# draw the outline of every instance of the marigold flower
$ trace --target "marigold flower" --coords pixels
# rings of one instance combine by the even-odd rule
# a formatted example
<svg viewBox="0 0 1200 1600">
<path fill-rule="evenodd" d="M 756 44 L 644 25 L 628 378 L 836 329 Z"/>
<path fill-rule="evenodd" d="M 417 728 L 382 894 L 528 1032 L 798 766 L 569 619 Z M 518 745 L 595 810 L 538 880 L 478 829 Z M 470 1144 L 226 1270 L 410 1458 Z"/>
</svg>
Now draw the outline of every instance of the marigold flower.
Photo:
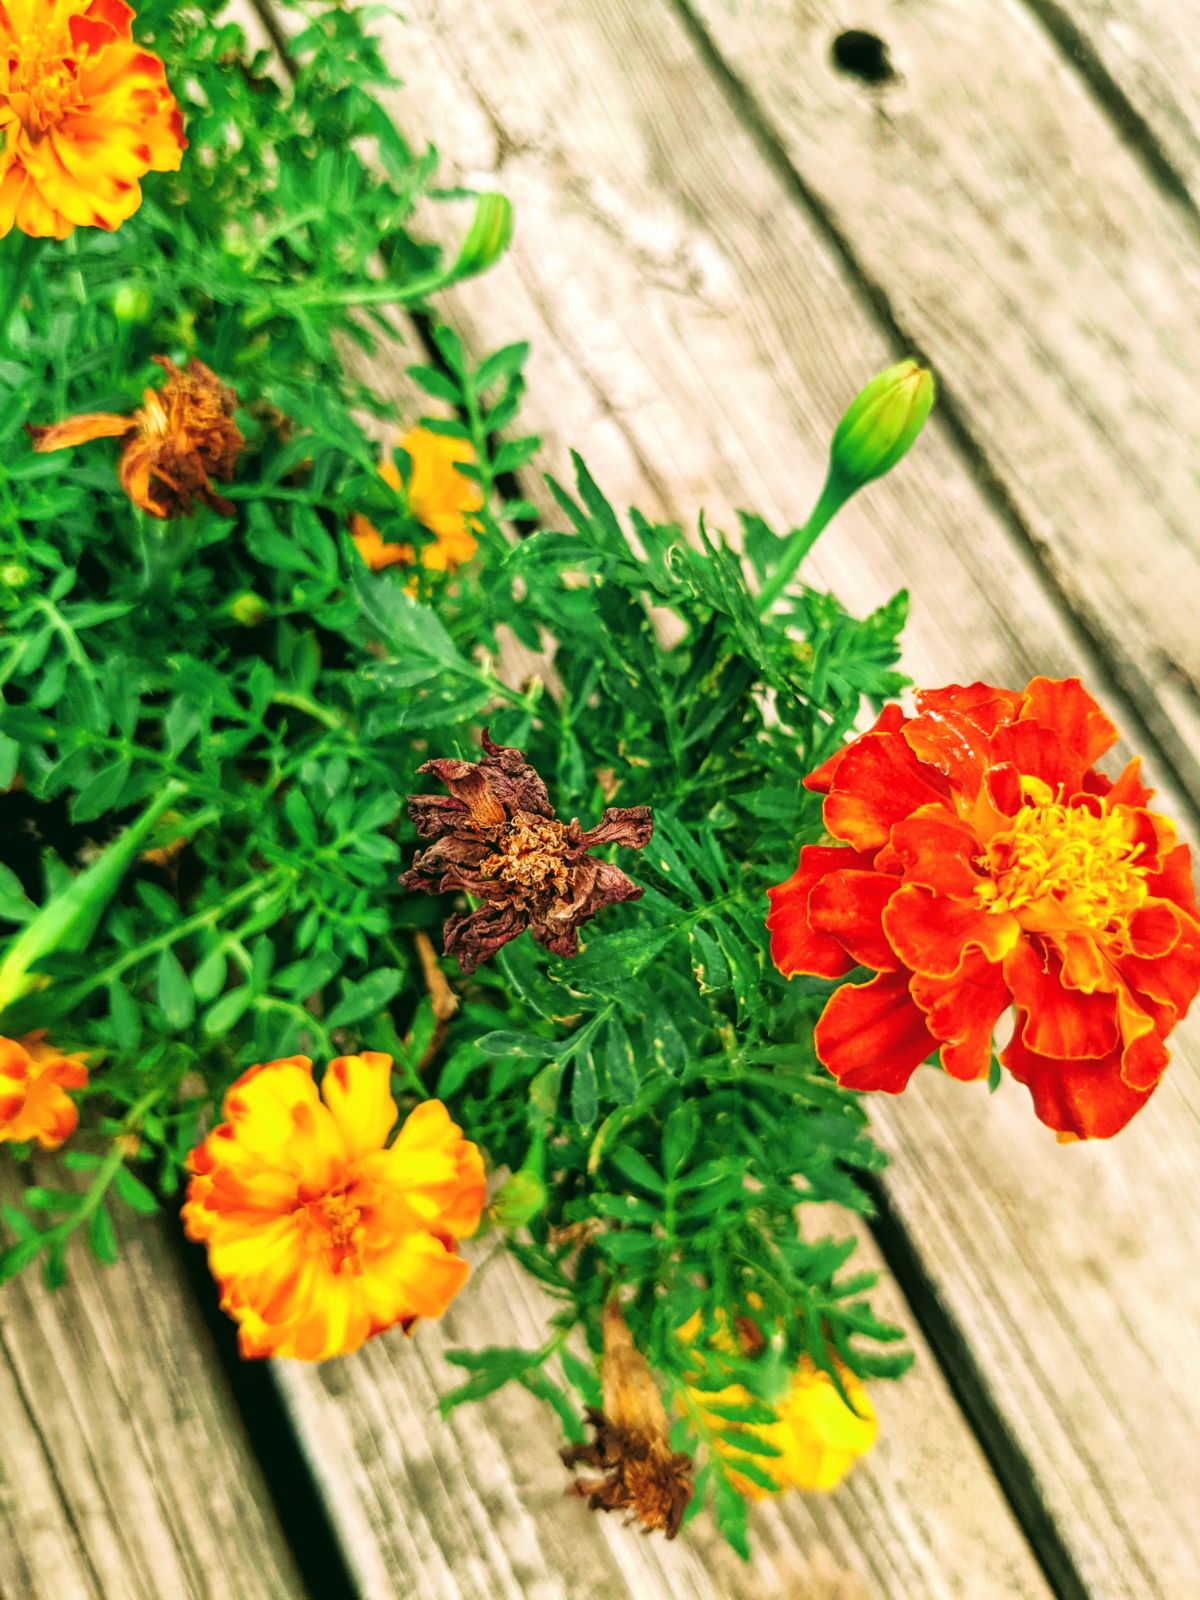
<svg viewBox="0 0 1200 1600">
<path fill-rule="evenodd" d="M 649 807 L 607 808 L 599 824 L 585 833 L 577 819 L 565 824 L 557 819 L 544 783 L 519 750 L 495 745 L 483 730 L 484 759 L 477 764 L 448 758 L 428 761 L 418 771 L 435 776 L 451 791 L 450 797 L 419 795 L 409 797 L 410 814 L 419 834 L 436 842 L 416 855 L 413 866 L 400 880 L 405 888 L 433 894 L 464 891 L 484 901 L 476 910 L 452 916 L 445 925 L 444 944 L 467 975 L 528 927 L 535 940 L 557 955 L 574 956 L 578 948 L 578 928 L 607 905 L 639 899 L 643 891 L 618 868 L 588 855 L 591 848 L 610 843 L 643 849 L 654 831 Z"/>
<path fill-rule="evenodd" d="M 245 1357 L 284 1356 L 314 1361 L 352 1352 L 377 1333 L 422 1317 L 441 1317 L 469 1273 L 455 1245 L 476 1231 L 485 1199 L 483 1158 L 437 1100 L 424 1102 L 409 1114 L 390 1146 L 386 1143 L 399 1115 L 390 1088 L 390 1056 L 365 1053 L 331 1061 L 318 1094 L 310 1060 L 296 1056 L 253 1067 L 226 1093 L 223 1121 L 188 1159 L 191 1178 L 183 1214 L 188 1237 L 206 1243 L 210 1267 L 222 1290 L 222 1306 L 239 1324 L 239 1346 Z"/>
<path fill-rule="evenodd" d="M 177 171 L 186 145 L 180 112 L 167 84 L 162 60 L 139 47 L 132 35 L 133 10 L 122 0 L 3 0 L 0 13 L 0 238 L 15 226 L 29 236 L 65 239 L 77 225 L 113 230 L 135 213 L 143 200 L 139 180 L 149 171 Z"/>
<path fill-rule="evenodd" d="M 804 1492 L 827 1492 L 836 1488 L 857 1461 L 871 1449 L 879 1432 L 877 1415 L 862 1382 L 835 1356 L 834 1365 L 849 1407 L 829 1373 L 804 1356 L 794 1369 L 787 1391 L 774 1405 L 775 1421 L 731 1425 L 719 1410 L 749 1406 L 757 1400 L 742 1384 L 732 1383 L 717 1388 L 689 1385 L 688 1393 L 717 1436 L 715 1447 L 730 1470 L 730 1481 L 746 1498 L 760 1498 L 794 1488 Z M 739 1325 L 742 1353 L 751 1354 L 763 1344 L 761 1332 L 754 1324 Z M 779 1455 L 767 1456 L 737 1446 L 739 1432 L 775 1447 Z M 775 1481 L 770 1489 L 736 1471 L 746 1461 Z M 697 1314 L 678 1331 L 681 1338 L 691 1343 L 700 1331 L 701 1319 Z M 731 1349 L 731 1338 L 717 1334 L 709 1353 Z"/>
<path fill-rule="evenodd" d="M 44 1032 L 34 1032 L 18 1040 L 0 1036 L 0 1143 L 34 1141 L 47 1150 L 58 1148 L 72 1135 L 78 1123 L 78 1109 L 65 1091 L 86 1087 L 89 1075 L 82 1055 L 64 1055 L 46 1042 Z"/>
<path fill-rule="evenodd" d="M 1030 1090 L 1038 1117 L 1065 1137 L 1111 1137 L 1144 1105 L 1170 1060 L 1164 1042 L 1200 989 L 1200 927 L 1188 853 L 1169 820 L 1152 809 L 1135 760 L 1112 782 L 1092 765 L 1116 740 L 1115 728 L 1078 681 L 1036 678 L 1021 693 L 978 684 L 919 693 L 913 718 L 894 707 L 805 781 L 824 795 L 824 823 L 837 844 L 805 846 L 794 876 L 769 892 L 772 955 L 782 973 L 840 977 L 863 965 L 877 973 L 867 984 L 845 984 L 832 995 L 815 1030 L 818 1057 L 848 1087 L 898 1093 L 934 1049 L 949 1075 L 969 1081 L 989 1073 L 993 1028 L 1013 1004 L 1016 1026 L 1000 1060 Z"/>
<path fill-rule="evenodd" d="M 441 435 L 424 428 L 413 428 L 398 440 L 399 447 L 408 454 L 412 465 L 406 500 L 410 514 L 435 536 L 420 552 L 420 564 L 429 571 L 450 572 L 473 557 L 477 548 L 471 519 L 484 504 L 478 485 L 458 471 L 458 465 L 474 463 L 475 452 L 467 441 Z M 378 571 L 392 565 L 412 566 L 417 558 L 413 545 L 387 542 L 366 516 L 354 515 L 351 526 L 352 540 L 369 569 Z M 380 475 L 398 493 L 403 492 L 404 482 L 390 454 L 380 465 Z"/>
<path fill-rule="evenodd" d="M 663 1530 L 669 1540 L 676 1536 L 693 1493 L 693 1462 L 687 1454 L 671 1451 L 666 1412 L 646 1360 L 636 1348 L 618 1303 L 614 1299 L 605 1307 L 602 1372 L 603 1410 L 588 1409 L 586 1416 L 596 1435 L 593 1443 L 567 1446 L 560 1454 L 565 1466 L 587 1465 L 603 1475 L 598 1478 L 576 1478 L 566 1492 L 587 1500 L 590 1510 L 626 1510 L 649 1531 Z"/>
<path fill-rule="evenodd" d="M 145 389 L 141 408 L 128 417 L 102 413 L 80 415 L 49 426 L 26 426 L 37 452 L 44 453 L 72 447 L 99 438 L 118 438 L 126 440 L 119 467 L 120 484 L 133 503 L 160 520 L 190 515 L 197 500 L 230 517 L 236 508 L 213 489 L 211 479 L 229 482 L 245 442 L 233 419 L 239 402 L 235 391 L 223 384 L 208 367 L 194 357 L 183 372 L 166 356 L 151 357 L 167 374 L 160 390 Z"/>
</svg>

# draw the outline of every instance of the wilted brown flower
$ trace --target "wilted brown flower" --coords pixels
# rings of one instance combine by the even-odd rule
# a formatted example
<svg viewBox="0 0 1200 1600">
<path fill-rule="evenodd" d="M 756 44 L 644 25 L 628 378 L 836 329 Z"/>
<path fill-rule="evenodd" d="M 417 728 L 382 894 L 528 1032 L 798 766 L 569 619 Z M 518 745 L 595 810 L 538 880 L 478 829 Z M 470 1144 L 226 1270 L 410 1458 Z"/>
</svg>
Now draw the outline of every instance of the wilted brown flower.
<svg viewBox="0 0 1200 1600">
<path fill-rule="evenodd" d="M 590 849 L 610 842 L 641 850 L 654 832 L 651 810 L 644 806 L 605 810 L 600 824 L 585 833 L 577 819 L 565 824 L 557 819 L 542 779 L 518 750 L 495 745 L 483 730 L 484 759 L 477 763 L 454 759 L 432 759 L 419 769 L 447 785 L 450 796 L 416 795 L 409 798 L 410 813 L 419 834 L 436 842 L 416 855 L 412 868 L 400 879 L 404 887 L 432 894 L 462 891 L 483 901 L 477 909 L 450 917 L 445 926 L 445 951 L 457 955 L 462 971 L 468 975 L 526 928 L 551 952 L 568 957 L 578 953 L 577 929 L 607 905 L 639 899 L 643 891 L 617 867 L 589 856 Z"/>
<path fill-rule="evenodd" d="M 146 389 L 142 407 L 129 416 L 101 413 L 80 415 L 49 426 L 27 426 L 36 451 L 43 453 L 70 447 L 99 438 L 118 438 L 126 440 L 119 467 L 120 484 L 132 502 L 157 519 L 167 519 L 190 514 L 197 499 L 224 515 L 232 515 L 235 507 L 213 489 L 211 479 L 229 482 L 245 442 L 233 419 L 238 403 L 236 392 L 222 383 L 208 367 L 193 357 L 185 372 L 163 355 L 151 357 L 167 376 L 160 390 Z"/>
<path fill-rule="evenodd" d="M 592 1510 L 627 1510 L 649 1531 L 664 1530 L 668 1539 L 675 1538 L 693 1493 L 693 1463 L 688 1454 L 671 1451 L 666 1412 L 647 1363 L 634 1344 L 618 1302 L 614 1299 L 604 1308 L 603 1411 L 588 1409 L 586 1418 L 595 1431 L 594 1443 L 570 1446 L 561 1452 L 565 1466 L 588 1465 L 604 1475 L 598 1478 L 576 1478 L 566 1492 L 585 1499 Z"/>
</svg>

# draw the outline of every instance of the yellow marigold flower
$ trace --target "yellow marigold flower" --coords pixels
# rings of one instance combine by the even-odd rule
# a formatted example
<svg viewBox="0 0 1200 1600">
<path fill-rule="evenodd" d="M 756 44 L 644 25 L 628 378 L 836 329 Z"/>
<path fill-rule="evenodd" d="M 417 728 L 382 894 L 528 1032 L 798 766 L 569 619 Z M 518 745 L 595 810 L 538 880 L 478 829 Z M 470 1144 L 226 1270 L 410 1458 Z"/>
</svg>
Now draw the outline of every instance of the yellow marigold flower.
<svg viewBox="0 0 1200 1600">
<path fill-rule="evenodd" d="M 470 443 L 415 427 L 398 440 L 399 447 L 409 455 L 412 464 L 407 499 L 409 513 L 435 536 L 420 552 L 420 564 L 430 571 L 450 572 L 473 557 L 477 548 L 472 518 L 483 507 L 479 486 L 457 470 L 459 465 L 474 463 L 475 455 Z M 352 538 L 365 563 L 374 571 L 396 564 L 411 565 L 417 557 L 412 545 L 386 542 L 366 517 L 355 514 L 351 527 Z M 404 489 L 400 473 L 390 455 L 380 465 L 380 475 L 398 494 Z"/>
<path fill-rule="evenodd" d="M 114 230 L 137 211 L 142 199 L 139 180 L 149 171 L 177 171 L 187 142 L 178 106 L 167 84 L 162 60 L 139 47 L 132 35 L 133 10 L 122 0 L 0 0 L 0 238 L 16 227 L 29 236 L 65 239 L 77 225 Z"/>
<path fill-rule="evenodd" d="M 0 1036 L 0 1143 L 36 1141 L 45 1149 L 58 1149 L 75 1130 L 79 1112 L 65 1090 L 86 1087 L 88 1074 L 82 1055 L 65 1056 L 45 1042 L 43 1033 L 37 1031 L 17 1040 Z"/>
<path fill-rule="evenodd" d="M 399 1115 L 390 1087 L 391 1057 L 369 1052 L 331 1061 L 318 1092 L 309 1059 L 295 1056 L 253 1067 L 226 1093 L 223 1121 L 188 1158 L 192 1176 L 183 1215 L 188 1236 L 207 1245 L 210 1268 L 222 1289 L 222 1307 L 240 1324 L 239 1345 L 245 1357 L 285 1356 L 314 1361 L 353 1352 L 372 1336 L 393 1326 L 443 1314 L 469 1273 L 455 1245 L 477 1228 L 486 1196 L 483 1158 L 438 1101 L 425 1101 L 409 1115 L 390 1146 L 386 1143 Z"/>
<path fill-rule="evenodd" d="M 145 389 L 142 406 L 129 416 L 101 413 L 79 415 L 48 426 L 26 426 L 36 452 L 46 453 L 107 437 L 125 440 L 119 467 L 120 485 L 133 503 L 160 520 L 190 515 L 197 500 L 226 516 L 235 514 L 235 506 L 213 488 L 212 479 L 229 483 L 245 442 L 234 420 L 239 397 L 203 363 L 193 357 L 183 371 L 168 358 L 157 354 L 151 358 L 167 374 L 160 390 Z"/>
<path fill-rule="evenodd" d="M 719 1416 L 713 1408 L 749 1406 L 755 1399 L 743 1385 L 732 1384 L 718 1390 L 689 1387 L 690 1396 L 718 1436 L 716 1447 L 729 1469 L 734 1488 L 750 1499 L 795 1488 L 807 1492 L 830 1491 L 839 1485 L 856 1461 L 870 1450 L 877 1438 L 878 1417 L 862 1383 L 836 1357 L 833 1363 L 853 1409 L 846 1404 L 829 1374 L 805 1356 L 793 1371 L 787 1392 L 773 1405 L 776 1420 L 765 1424 L 733 1424 Z M 739 1429 L 771 1445 L 780 1453 L 775 1456 L 757 1455 L 737 1449 L 736 1436 Z M 750 1462 L 776 1482 L 772 1491 L 736 1472 L 739 1462 Z M 761 1341 L 759 1330 L 751 1325 L 742 1331 L 742 1347 L 751 1352 Z M 690 1342 L 701 1326 L 697 1315 L 680 1329 L 680 1336 Z M 728 1347 L 719 1337 L 712 1342 L 718 1350 Z"/>
</svg>

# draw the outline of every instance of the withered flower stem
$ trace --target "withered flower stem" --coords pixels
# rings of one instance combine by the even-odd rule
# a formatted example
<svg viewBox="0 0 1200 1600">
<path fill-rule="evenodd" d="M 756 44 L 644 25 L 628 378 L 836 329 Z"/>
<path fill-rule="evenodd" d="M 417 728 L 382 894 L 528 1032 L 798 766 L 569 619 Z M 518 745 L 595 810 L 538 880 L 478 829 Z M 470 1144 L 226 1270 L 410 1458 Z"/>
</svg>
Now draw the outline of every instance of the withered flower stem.
<svg viewBox="0 0 1200 1600">
<path fill-rule="evenodd" d="M 571 957 L 578 951 L 578 928 L 608 905 L 638 899 L 643 891 L 618 868 L 588 854 L 596 846 L 612 843 L 643 849 L 654 831 L 649 807 L 608 808 L 597 826 L 585 832 L 577 819 L 565 824 L 557 818 L 544 783 L 519 750 L 493 744 L 485 728 L 481 740 L 484 756 L 478 763 L 446 758 L 427 761 L 419 770 L 446 784 L 450 796 L 411 795 L 409 812 L 420 835 L 435 842 L 417 854 L 412 867 L 400 880 L 404 887 L 432 894 L 463 892 L 481 902 L 475 910 L 450 917 L 445 926 L 445 951 L 455 955 L 467 976 L 525 929 L 552 953 Z"/>
<path fill-rule="evenodd" d="M 595 1478 L 575 1478 L 567 1493 L 585 1499 L 592 1510 L 625 1510 L 648 1531 L 664 1531 L 669 1540 L 676 1536 L 693 1493 L 693 1462 L 686 1453 L 671 1451 L 667 1414 L 648 1364 L 635 1345 L 616 1297 L 606 1305 L 603 1318 L 604 1352 L 602 1364 L 603 1411 L 588 1409 L 587 1420 L 596 1433 L 592 1444 L 574 1445 L 562 1450 L 562 1460 L 567 1467 L 587 1465 L 603 1475 Z"/>
</svg>

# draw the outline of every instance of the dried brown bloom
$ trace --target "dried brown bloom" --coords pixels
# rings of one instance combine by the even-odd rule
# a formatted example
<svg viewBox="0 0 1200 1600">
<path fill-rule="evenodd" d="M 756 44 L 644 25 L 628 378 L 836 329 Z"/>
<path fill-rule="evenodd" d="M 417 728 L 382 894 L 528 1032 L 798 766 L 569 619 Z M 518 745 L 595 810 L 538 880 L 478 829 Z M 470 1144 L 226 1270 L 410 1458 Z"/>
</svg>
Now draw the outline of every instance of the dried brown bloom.
<svg viewBox="0 0 1200 1600">
<path fill-rule="evenodd" d="M 576 1478 L 566 1492 L 585 1499 L 592 1510 L 626 1510 L 649 1531 L 664 1530 L 668 1539 L 675 1538 L 693 1493 L 693 1462 L 686 1453 L 671 1452 L 665 1409 L 647 1363 L 634 1344 L 617 1300 L 608 1303 L 604 1315 L 604 1353 L 602 1367 L 603 1411 L 587 1410 L 587 1419 L 595 1432 L 594 1443 L 570 1446 L 561 1452 L 565 1466 L 588 1465 L 604 1475 L 596 1478 Z"/>
<path fill-rule="evenodd" d="M 125 439 L 119 470 L 120 484 L 132 502 L 157 519 L 168 519 L 190 514 L 197 500 L 227 516 L 236 508 L 213 489 L 211 479 L 229 482 L 245 442 L 233 419 L 238 404 L 236 392 L 222 383 L 207 366 L 193 358 L 184 372 L 165 356 L 152 357 L 167 375 L 160 390 L 146 389 L 142 407 L 128 417 L 104 413 L 80 415 L 49 426 L 27 427 L 36 451 L 44 453 L 107 437 Z"/>
<path fill-rule="evenodd" d="M 401 882 L 406 888 L 433 894 L 461 891 L 484 902 L 475 910 L 452 916 L 445 925 L 445 951 L 457 955 L 462 971 L 468 975 L 526 928 L 548 950 L 567 957 L 578 953 L 577 929 L 607 905 L 639 899 L 643 891 L 617 867 L 589 856 L 591 848 L 611 843 L 642 849 L 652 837 L 653 819 L 648 806 L 606 810 L 599 825 L 585 832 L 577 819 L 565 824 L 557 819 L 544 783 L 519 750 L 495 745 L 483 730 L 484 760 L 474 763 L 453 759 L 432 759 L 419 769 L 447 785 L 450 796 L 416 795 L 409 798 L 410 814 L 420 835 L 435 842 L 418 853 Z"/>
</svg>

